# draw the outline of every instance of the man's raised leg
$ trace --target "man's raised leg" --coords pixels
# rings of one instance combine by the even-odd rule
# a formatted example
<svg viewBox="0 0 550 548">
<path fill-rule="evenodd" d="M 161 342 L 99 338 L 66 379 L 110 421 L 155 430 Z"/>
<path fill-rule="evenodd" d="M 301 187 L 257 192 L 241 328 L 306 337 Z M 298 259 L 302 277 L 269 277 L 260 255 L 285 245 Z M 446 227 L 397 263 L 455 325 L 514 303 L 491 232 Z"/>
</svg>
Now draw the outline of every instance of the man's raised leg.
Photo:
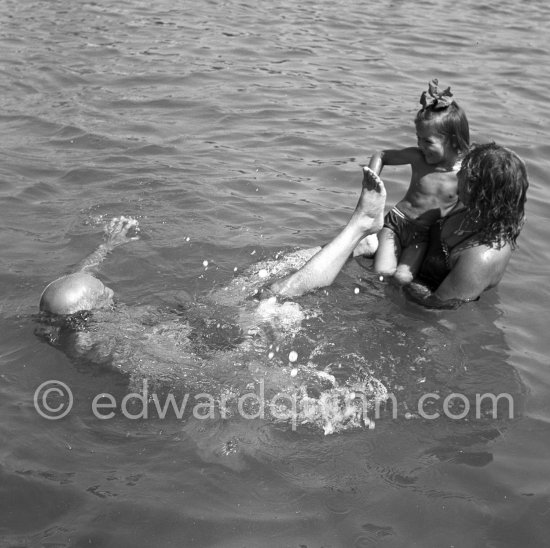
<svg viewBox="0 0 550 548">
<path fill-rule="evenodd" d="M 290 297 L 300 295 L 313 289 L 327 286 L 332 283 L 361 239 L 370 234 L 376 234 L 382 227 L 386 193 L 382 180 L 369 167 L 364 167 L 363 188 L 357 206 L 348 223 L 339 234 L 313 257 L 299 270 L 293 274 L 274 283 L 270 288 L 274 293 Z"/>
</svg>

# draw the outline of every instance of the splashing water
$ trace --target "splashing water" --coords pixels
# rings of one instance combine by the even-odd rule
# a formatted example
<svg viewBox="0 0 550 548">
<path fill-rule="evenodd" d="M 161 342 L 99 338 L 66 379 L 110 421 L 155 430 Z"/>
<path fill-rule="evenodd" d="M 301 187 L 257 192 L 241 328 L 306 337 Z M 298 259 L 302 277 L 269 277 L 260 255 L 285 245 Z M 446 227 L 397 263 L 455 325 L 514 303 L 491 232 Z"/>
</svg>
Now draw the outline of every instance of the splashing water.
<svg viewBox="0 0 550 548">
<path fill-rule="evenodd" d="M 87 362 L 111 367 L 127 375 L 134 390 L 141 386 L 143 379 L 151 380 L 150 388 L 209 393 L 219 408 L 230 414 L 237 412 L 239 399 L 261 384 L 264 397 L 269 399 L 266 416 L 274 421 L 290 423 L 294 427 L 311 424 L 329 434 L 347 429 L 374 426 L 367 414 L 374 405 L 387 397 L 387 391 L 383 384 L 363 370 L 361 375 L 339 382 L 330 372 L 318 370 L 314 357 L 323 353 L 317 346 L 310 355 L 307 365 L 299 365 L 299 353 L 293 349 L 283 355 L 278 349 L 291 344 L 301 331 L 304 318 L 316 318 L 320 311 L 311 309 L 305 310 L 297 303 L 290 301 L 280 302 L 274 297 L 259 301 L 243 300 L 243 296 L 254 296 L 267 279 L 286 274 L 304 264 L 317 250 L 304 250 L 255 264 L 224 288 L 211 293 L 206 302 L 191 303 L 185 310 L 164 309 L 142 306 L 129 307 L 121 304 L 114 309 L 94 312 L 87 321 L 69 336 L 49 338 L 49 343 L 61 346 L 72 356 Z"/>
</svg>

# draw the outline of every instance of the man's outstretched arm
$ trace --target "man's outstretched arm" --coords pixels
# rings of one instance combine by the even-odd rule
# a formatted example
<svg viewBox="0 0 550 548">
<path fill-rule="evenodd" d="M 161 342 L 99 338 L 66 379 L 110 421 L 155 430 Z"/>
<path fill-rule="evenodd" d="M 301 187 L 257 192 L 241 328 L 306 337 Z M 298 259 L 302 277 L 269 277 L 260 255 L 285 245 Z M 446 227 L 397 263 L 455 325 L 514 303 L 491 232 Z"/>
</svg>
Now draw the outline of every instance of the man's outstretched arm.
<svg viewBox="0 0 550 548">
<path fill-rule="evenodd" d="M 114 248 L 129 242 L 139 239 L 137 232 L 139 228 L 138 220 L 121 216 L 112 219 L 105 229 L 105 241 L 92 253 L 80 262 L 75 269 L 75 272 L 86 272 L 94 269 L 100 265 Z"/>
</svg>

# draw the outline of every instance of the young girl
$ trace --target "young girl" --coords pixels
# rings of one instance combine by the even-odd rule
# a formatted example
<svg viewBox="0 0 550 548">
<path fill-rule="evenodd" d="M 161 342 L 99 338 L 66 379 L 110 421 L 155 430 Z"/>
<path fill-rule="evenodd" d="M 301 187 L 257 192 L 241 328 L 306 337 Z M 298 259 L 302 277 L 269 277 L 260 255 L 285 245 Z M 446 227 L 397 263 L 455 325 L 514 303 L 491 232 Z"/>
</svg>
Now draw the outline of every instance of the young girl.
<svg viewBox="0 0 550 548">
<path fill-rule="evenodd" d="M 405 196 L 389 211 L 384 220 L 384 226 L 378 234 L 365 238 L 354 251 L 354 255 L 375 255 L 374 266 L 376 272 L 384 276 L 393 276 L 397 282 L 404 285 L 410 283 L 418 271 L 427 247 L 430 226 L 439 218 L 451 210 L 457 201 L 457 174 L 463 157 L 469 149 L 469 127 L 465 112 L 454 100 L 450 87 L 440 92 L 438 82 L 435 78 L 429 85 L 428 91 L 423 92 L 420 101 L 422 108 L 417 114 L 415 121 L 418 146 L 397 150 L 385 150 L 374 154 L 365 173 L 370 169 L 376 174 L 380 174 L 384 165 L 411 165 L 412 171 L 410 184 Z"/>
</svg>

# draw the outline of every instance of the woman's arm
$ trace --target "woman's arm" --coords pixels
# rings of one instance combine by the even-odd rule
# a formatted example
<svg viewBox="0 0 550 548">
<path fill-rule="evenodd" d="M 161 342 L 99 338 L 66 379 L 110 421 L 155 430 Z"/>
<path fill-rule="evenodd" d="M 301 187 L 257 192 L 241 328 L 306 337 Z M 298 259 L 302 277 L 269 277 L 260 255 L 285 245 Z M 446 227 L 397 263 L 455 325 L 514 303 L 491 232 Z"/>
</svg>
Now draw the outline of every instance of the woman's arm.
<svg viewBox="0 0 550 548">
<path fill-rule="evenodd" d="M 429 308 L 456 308 L 462 304 L 477 299 L 486 290 L 497 285 L 503 276 L 511 256 L 511 246 L 507 244 L 500 249 L 483 245 L 476 245 L 462 250 L 453 260 L 451 271 L 436 290 L 432 292 L 422 284 L 414 283 L 404 289 L 406 294 L 415 302 Z"/>
</svg>

